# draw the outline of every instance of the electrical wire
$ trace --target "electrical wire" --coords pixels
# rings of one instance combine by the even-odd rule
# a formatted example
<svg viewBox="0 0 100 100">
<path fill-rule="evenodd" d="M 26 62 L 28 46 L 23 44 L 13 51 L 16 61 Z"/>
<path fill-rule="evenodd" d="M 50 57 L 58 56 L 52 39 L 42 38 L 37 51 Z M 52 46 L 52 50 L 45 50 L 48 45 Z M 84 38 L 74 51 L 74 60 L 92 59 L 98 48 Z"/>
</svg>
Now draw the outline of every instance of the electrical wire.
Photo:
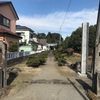
<svg viewBox="0 0 100 100">
<path fill-rule="evenodd" d="M 70 0 L 67 8 L 66 13 L 61 25 L 59 30 L 61 31 L 63 25 L 67 16 L 69 8 L 70 8 L 71 0 Z"/>
</svg>

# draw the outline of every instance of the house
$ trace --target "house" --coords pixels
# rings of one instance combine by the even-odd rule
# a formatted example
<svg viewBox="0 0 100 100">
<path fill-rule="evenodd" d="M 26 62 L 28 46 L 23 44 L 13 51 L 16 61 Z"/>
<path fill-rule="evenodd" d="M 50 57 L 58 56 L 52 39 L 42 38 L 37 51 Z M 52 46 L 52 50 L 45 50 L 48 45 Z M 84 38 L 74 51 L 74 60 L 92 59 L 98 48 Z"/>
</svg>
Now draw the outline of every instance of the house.
<svg viewBox="0 0 100 100">
<path fill-rule="evenodd" d="M 33 30 L 28 27 L 19 25 L 16 25 L 16 33 L 23 38 L 18 42 L 21 44 L 25 44 L 27 45 L 31 42 L 29 41 L 33 41 L 34 37 L 33 39 L 34 35 L 35 35 Z"/>
<path fill-rule="evenodd" d="M 38 42 L 39 43 L 38 47 L 40 50 L 40 48 L 45 51 L 46 50 L 48 50 L 47 45 L 47 39 L 39 39 Z"/>
<path fill-rule="evenodd" d="M 20 19 L 19 18 L 12 3 L 12 2 L 9 1 L 9 2 L 0 1 L 0 40 L 6 41 L 5 42 L 7 45 L 7 50 L 9 47 L 10 43 L 12 43 L 13 42 L 18 44 L 19 43 L 19 39 L 21 39 L 21 37 L 16 34 L 16 21 Z"/>
</svg>

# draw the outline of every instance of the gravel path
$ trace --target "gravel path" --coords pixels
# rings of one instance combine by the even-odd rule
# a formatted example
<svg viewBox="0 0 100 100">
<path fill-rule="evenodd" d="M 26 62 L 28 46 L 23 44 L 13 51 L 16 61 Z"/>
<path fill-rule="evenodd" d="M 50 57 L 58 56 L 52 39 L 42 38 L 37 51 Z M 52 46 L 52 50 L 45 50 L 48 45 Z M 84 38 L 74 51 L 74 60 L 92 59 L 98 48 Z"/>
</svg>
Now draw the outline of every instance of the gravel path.
<svg viewBox="0 0 100 100">
<path fill-rule="evenodd" d="M 29 81 L 25 81 L 27 85 L 28 83 L 29 85 L 29 86 L 20 91 L 16 94 L 12 96 L 9 97 L 9 96 L 2 100 L 88 100 L 88 99 L 85 94 L 84 92 L 83 92 L 79 89 L 78 88 L 76 84 L 76 81 L 72 78 L 68 78 L 61 75 L 56 67 L 57 67 L 56 62 L 54 62 L 54 57 L 50 56 L 47 60 L 46 64 L 44 66 L 40 66 L 42 67 L 42 72 L 37 75 L 38 76 L 33 77 L 33 79 Z"/>
</svg>

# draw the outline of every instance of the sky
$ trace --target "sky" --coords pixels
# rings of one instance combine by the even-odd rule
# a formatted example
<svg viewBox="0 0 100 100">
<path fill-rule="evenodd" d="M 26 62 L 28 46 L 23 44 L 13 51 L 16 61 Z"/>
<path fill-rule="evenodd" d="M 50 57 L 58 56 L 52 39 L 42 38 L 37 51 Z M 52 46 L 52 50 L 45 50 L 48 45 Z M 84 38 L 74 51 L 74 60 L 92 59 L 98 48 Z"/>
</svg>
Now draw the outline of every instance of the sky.
<svg viewBox="0 0 100 100">
<path fill-rule="evenodd" d="M 19 20 L 17 21 L 17 25 L 27 26 L 28 27 L 35 31 L 35 33 L 46 33 L 51 32 L 60 33 L 64 39 L 66 36 L 70 36 L 74 30 L 75 31 L 78 27 L 81 27 L 83 22 L 87 22 L 90 24 L 88 25 L 93 25 L 97 23 L 97 16 L 99 0 L 10 0 L 13 4 L 16 11 L 19 17 Z M 7 0 L 2 0 L 5 1 L 9 1 Z"/>
</svg>

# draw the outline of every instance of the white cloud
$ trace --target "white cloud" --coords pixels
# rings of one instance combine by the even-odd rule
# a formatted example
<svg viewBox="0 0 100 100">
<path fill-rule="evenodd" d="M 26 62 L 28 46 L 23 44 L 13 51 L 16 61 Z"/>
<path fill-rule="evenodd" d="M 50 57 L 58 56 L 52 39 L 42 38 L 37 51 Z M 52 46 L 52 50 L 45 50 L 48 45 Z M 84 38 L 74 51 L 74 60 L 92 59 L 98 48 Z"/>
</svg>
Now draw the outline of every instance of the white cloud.
<svg viewBox="0 0 100 100">
<path fill-rule="evenodd" d="M 63 25 L 61 29 L 61 32 L 60 29 L 61 25 L 65 16 L 65 12 L 57 12 L 46 15 L 36 15 L 32 16 L 20 15 L 19 13 L 19 16 L 20 20 L 16 22 L 18 23 L 16 24 L 20 24 L 20 25 L 29 27 L 35 31 L 36 32 L 45 32 L 43 33 L 52 32 L 58 32 L 62 33 L 61 34 L 64 38 L 69 35 L 76 29 L 81 26 L 82 23 L 85 22 L 89 22 L 90 25 L 92 25 L 96 24 L 97 16 L 97 10 L 93 9 L 84 9 L 84 10 L 76 12 L 69 12 L 68 11 L 67 16 Z"/>
</svg>

